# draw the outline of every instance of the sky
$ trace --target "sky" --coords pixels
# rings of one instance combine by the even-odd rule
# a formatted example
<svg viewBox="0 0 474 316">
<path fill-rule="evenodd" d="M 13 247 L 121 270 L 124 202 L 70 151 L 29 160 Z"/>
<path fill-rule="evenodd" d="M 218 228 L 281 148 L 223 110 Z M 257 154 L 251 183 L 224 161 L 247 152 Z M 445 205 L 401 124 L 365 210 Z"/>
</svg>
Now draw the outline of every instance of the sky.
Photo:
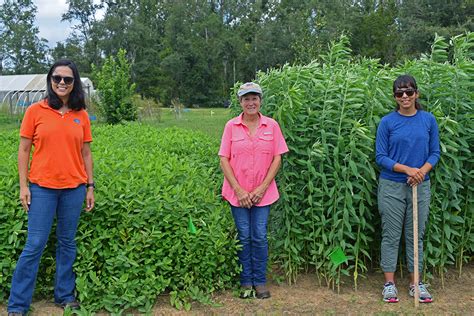
<svg viewBox="0 0 474 316">
<path fill-rule="evenodd" d="M 61 22 L 61 16 L 67 11 L 68 7 L 65 0 L 35 0 L 34 3 L 37 7 L 36 24 L 39 29 L 39 38 L 45 38 L 48 42 L 48 46 L 52 48 L 55 47 L 58 41 L 63 41 L 67 38 L 71 31 L 72 24 L 70 22 L 66 21 Z"/>
<path fill-rule="evenodd" d="M 62 14 L 66 13 L 68 6 L 65 0 L 33 0 L 33 3 L 37 6 L 37 11 L 35 24 L 39 29 L 39 38 L 45 38 L 48 42 L 48 46 L 52 48 L 55 47 L 58 41 L 64 41 L 72 31 L 72 24 L 67 21 L 61 21 Z M 0 4 L 3 4 L 4 0 L 0 0 Z"/>
</svg>

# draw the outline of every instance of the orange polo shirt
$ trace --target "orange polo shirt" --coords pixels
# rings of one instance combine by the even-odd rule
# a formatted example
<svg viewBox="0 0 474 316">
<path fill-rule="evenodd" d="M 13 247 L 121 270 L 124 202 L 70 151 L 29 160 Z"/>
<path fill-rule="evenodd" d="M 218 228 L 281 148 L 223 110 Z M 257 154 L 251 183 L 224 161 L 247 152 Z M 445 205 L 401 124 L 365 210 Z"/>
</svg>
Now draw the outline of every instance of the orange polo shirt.
<svg viewBox="0 0 474 316">
<path fill-rule="evenodd" d="M 61 116 L 59 111 L 52 109 L 48 104 L 46 99 L 32 105 L 27 109 L 22 122 L 20 130 L 20 136 L 25 138 L 32 139 L 34 149 L 30 165 L 29 174 L 29 181 L 44 187 L 57 189 L 70 188 L 74 188 L 83 183 L 87 183 L 87 176 L 82 155 L 83 143 L 92 141 L 89 117 L 85 110 L 75 111 L 70 111 Z"/>
</svg>

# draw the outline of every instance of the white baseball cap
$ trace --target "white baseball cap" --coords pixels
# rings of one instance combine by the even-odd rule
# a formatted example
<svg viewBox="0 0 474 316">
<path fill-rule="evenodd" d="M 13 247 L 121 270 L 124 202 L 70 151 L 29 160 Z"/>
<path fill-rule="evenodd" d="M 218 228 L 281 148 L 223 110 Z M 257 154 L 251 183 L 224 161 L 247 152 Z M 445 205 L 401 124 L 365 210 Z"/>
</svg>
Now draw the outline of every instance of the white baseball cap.
<svg viewBox="0 0 474 316">
<path fill-rule="evenodd" d="M 257 84 L 252 82 L 248 82 L 243 84 L 242 84 L 239 89 L 237 94 L 239 98 L 246 94 L 251 93 L 255 93 L 260 95 L 261 96 L 263 95 L 261 87 Z"/>
</svg>

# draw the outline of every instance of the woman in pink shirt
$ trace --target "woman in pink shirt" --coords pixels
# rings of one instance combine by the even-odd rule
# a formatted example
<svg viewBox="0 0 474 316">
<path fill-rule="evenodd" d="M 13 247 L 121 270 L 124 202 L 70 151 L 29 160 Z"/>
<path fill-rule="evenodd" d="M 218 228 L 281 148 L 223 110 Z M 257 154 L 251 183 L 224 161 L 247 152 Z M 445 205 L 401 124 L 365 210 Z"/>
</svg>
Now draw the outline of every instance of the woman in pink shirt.
<svg viewBox="0 0 474 316">
<path fill-rule="evenodd" d="M 223 134 L 219 153 L 221 167 L 225 176 L 222 192 L 223 198 L 229 202 L 238 233 L 239 241 L 242 247 L 238 254 L 242 270 L 240 277 L 241 291 L 240 298 L 251 298 L 255 289 L 257 299 L 270 298 L 270 293 L 266 286 L 266 268 L 268 256 L 267 226 L 270 207 L 280 197 L 274 179 L 281 165 L 281 154 L 288 152 L 287 146 L 279 126 L 276 121 L 261 114 L 260 109 L 262 97 L 262 90 L 258 84 L 249 82 L 242 85 L 237 93 L 243 112 L 237 117 L 227 122 Z"/>
</svg>

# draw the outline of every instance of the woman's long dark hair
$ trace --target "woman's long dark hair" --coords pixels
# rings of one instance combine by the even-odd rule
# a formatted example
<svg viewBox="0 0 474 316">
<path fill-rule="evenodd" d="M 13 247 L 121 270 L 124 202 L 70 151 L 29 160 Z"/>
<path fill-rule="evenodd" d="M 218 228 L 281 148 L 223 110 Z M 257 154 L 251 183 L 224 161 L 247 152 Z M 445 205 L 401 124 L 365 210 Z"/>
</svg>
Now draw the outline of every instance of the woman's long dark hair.
<svg viewBox="0 0 474 316">
<path fill-rule="evenodd" d="M 86 108 L 85 96 L 80 77 L 77 67 L 73 61 L 65 59 L 60 59 L 53 64 L 50 69 L 47 75 L 47 100 L 49 105 L 53 108 L 57 110 L 61 108 L 63 104 L 62 100 L 56 95 L 52 88 L 51 77 L 55 69 L 60 66 L 65 66 L 69 67 L 72 71 L 74 79 L 73 88 L 69 96 L 68 103 L 68 107 L 73 110 L 78 111 Z"/>
<path fill-rule="evenodd" d="M 394 81 L 393 86 L 393 93 L 402 88 L 413 88 L 417 94 L 418 90 L 415 78 L 410 75 L 405 74 L 400 76 Z M 422 110 L 422 106 L 419 101 L 416 97 L 415 104 L 415 108 L 418 110 Z M 400 108 L 400 105 L 397 103 L 396 110 L 397 112 Z"/>
</svg>

